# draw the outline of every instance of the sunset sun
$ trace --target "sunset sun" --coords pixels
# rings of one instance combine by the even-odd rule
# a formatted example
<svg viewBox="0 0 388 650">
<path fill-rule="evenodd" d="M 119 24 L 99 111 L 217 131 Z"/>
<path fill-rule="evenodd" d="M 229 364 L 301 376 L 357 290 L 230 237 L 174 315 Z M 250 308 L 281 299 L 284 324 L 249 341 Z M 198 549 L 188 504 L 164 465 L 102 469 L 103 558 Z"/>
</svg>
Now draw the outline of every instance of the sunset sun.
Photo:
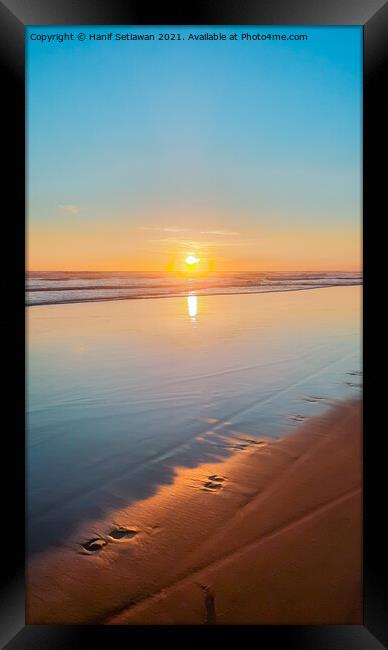
<svg viewBox="0 0 388 650">
<path fill-rule="evenodd" d="M 186 264 L 192 267 L 193 267 L 199 263 L 200 262 L 200 258 L 197 258 L 192 255 L 189 255 L 185 260 Z"/>
</svg>

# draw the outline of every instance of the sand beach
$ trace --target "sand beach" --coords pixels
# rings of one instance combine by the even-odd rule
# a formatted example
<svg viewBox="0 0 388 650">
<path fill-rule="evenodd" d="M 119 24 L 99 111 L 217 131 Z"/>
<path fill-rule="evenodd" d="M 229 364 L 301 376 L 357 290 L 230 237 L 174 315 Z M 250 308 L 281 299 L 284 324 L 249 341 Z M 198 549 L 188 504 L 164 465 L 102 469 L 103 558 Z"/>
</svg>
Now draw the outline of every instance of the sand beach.
<svg viewBox="0 0 388 650">
<path fill-rule="evenodd" d="M 293 433 L 277 441 L 237 438 L 242 449 L 225 462 L 200 465 L 194 469 L 177 468 L 173 484 L 161 488 L 153 497 L 111 514 L 109 520 L 94 522 L 92 540 L 105 545 L 96 551 L 70 547 L 47 552 L 29 565 L 28 619 L 30 623 L 177 624 L 361 624 L 361 407 L 359 401 L 348 401 L 303 424 Z"/>
<path fill-rule="evenodd" d="M 27 611 L 29 623 L 71 624 L 227 624 L 238 623 L 311 624 L 360 622 L 361 613 L 361 447 L 360 286 L 259 294 L 187 297 L 33 306 L 28 311 L 29 356 L 28 363 L 28 515 Z"/>
</svg>

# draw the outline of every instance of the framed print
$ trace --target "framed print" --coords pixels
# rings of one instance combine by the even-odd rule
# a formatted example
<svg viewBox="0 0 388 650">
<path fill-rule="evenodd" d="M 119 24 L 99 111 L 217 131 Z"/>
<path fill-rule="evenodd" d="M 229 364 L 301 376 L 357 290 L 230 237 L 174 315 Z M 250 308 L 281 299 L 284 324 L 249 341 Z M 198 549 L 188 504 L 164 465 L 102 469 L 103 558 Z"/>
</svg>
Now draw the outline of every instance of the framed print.
<svg viewBox="0 0 388 650">
<path fill-rule="evenodd" d="M 378 388 L 373 363 L 381 358 L 384 336 L 371 321 L 377 310 L 367 289 L 382 277 L 383 239 L 371 246 L 382 198 L 382 167 L 376 163 L 382 147 L 382 101 L 388 10 L 384 2 L 306 5 L 247 3 L 241 9 L 194 7 L 147 15 L 133 3 L 98 4 L 7 0 L 1 4 L 1 36 L 10 155 L 5 186 L 11 204 L 6 248 L 13 253 L 5 313 L 16 342 L 6 346 L 9 393 L 15 398 L 13 446 L 8 455 L 13 477 L 5 492 L 8 549 L 4 557 L 3 648 L 89 647 L 96 636 L 108 643 L 185 641 L 188 635 L 216 643 L 249 634 L 257 645 L 296 648 L 382 648 L 388 640 L 384 598 L 385 574 L 384 477 L 386 460 L 380 438 L 369 424 L 384 404 L 383 381 Z"/>
</svg>

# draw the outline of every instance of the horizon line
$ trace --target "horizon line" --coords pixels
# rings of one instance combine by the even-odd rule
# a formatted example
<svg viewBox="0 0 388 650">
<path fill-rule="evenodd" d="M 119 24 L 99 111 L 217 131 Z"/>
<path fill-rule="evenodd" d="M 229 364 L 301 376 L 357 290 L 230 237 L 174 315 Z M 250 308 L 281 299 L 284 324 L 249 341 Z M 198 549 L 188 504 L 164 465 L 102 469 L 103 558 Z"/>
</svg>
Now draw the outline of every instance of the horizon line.
<svg viewBox="0 0 388 650">
<path fill-rule="evenodd" d="M 292 272 L 299 273 L 333 273 L 337 272 L 348 273 L 362 273 L 364 269 L 327 269 L 323 268 L 319 269 L 307 269 L 297 270 L 291 269 L 285 270 L 273 269 L 267 268 L 269 269 L 263 269 L 249 270 L 239 269 L 219 271 L 213 271 L 207 272 L 207 274 L 222 273 L 266 273 L 264 272 L 288 273 Z M 71 270 L 67 269 L 48 269 L 44 270 L 40 269 L 30 269 L 25 271 L 27 273 L 76 273 L 74 272 L 83 273 L 159 273 L 174 274 L 174 271 L 165 270 L 149 270 L 109 269 L 75 269 Z"/>
</svg>

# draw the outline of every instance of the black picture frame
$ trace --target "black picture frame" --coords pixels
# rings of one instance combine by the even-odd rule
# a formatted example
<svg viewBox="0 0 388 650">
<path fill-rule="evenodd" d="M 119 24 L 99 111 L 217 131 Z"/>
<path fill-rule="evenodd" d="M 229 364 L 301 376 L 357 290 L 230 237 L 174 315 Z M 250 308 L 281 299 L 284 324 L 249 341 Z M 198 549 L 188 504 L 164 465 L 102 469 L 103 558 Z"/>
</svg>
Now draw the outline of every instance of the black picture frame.
<svg viewBox="0 0 388 650">
<path fill-rule="evenodd" d="M 211 2 L 192 2 L 187 6 L 172 7 L 162 3 L 152 13 L 145 4 L 129 1 L 111 0 L 1 0 L 0 5 L 0 59 L 2 74 L 3 132 L 9 139 L 8 148 L 3 148 L 4 172 L 4 192 L 9 201 L 5 249 L 12 250 L 12 291 L 6 290 L 7 312 L 5 340 L 13 340 L 13 344 L 5 344 L 3 364 L 7 374 L 7 386 L 16 406 L 6 405 L 11 412 L 12 430 L 7 429 L 12 441 L 9 451 L 9 465 L 12 469 L 12 497 L 9 513 L 4 513 L 6 547 L 2 555 L 2 583 L 0 599 L 1 646 L 14 650 L 21 648 L 33 649 L 91 647 L 96 643 L 144 644 L 155 641 L 164 644 L 173 641 L 198 643 L 206 638 L 216 644 L 226 632 L 229 642 L 241 643 L 248 632 L 256 648 L 309 648 L 313 650 L 368 649 L 388 647 L 388 616 L 384 595 L 387 579 L 386 473 L 387 455 L 384 451 L 384 386 L 376 380 L 375 368 L 381 357 L 379 305 L 373 300 L 370 288 L 383 276 L 386 244 L 379 235 L 380 224 L 385 215 L 385 169 L 378 156 L 383 149 L 385 108 L 382 98 L 388 54 L 388 4 L 382 0 L 304 0 L 292 3 L 286 0 L 246 0 L 238 3 L 226 0 L 217 7 Z M 132 25 L 363 25 L 364 35 L 363 183 L 364 295 L 364 608 L 363 626 L 231 626 L 223 627 L 116 626 L 114 627 L 25 625 L 24 579 L 25 567 L 24 534 L 25 509 L 24 380 L 24 332 L 25 144 L 24 43 L 26 25 Z M 382 430 L 369 426 L 371 412 L 381 416 L 374 419 Z M 11 490 L 8 477 L 6 489 Z"/>
</svg>

